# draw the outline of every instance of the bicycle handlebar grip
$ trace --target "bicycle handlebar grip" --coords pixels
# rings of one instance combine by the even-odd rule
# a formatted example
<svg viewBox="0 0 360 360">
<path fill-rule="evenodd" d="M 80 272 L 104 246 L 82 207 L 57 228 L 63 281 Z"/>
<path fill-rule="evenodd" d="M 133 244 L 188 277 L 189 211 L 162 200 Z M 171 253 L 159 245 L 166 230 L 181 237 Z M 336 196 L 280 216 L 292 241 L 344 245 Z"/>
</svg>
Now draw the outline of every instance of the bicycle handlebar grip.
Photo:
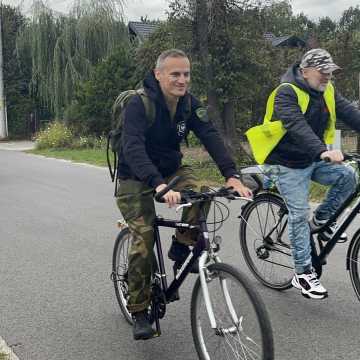
<svg viewBox="0 0 360 360">
<path fill-rule="evenodd" d="M 170 181 L 164 189 L 159 192 L 155 194 L 154 199 L 158 202 L 164 202 L 163 196 L 170 190 L 174 188 L 176 184 L 180 181 L 181 177 L 180 176 L 176 176 Z"/>
</svg>

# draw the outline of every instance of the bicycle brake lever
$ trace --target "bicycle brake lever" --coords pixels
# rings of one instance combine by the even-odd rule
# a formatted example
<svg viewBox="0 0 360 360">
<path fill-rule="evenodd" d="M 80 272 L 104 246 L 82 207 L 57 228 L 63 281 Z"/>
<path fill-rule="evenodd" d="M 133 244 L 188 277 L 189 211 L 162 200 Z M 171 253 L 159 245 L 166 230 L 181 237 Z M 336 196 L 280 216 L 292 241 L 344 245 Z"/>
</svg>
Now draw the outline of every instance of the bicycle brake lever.
<svg viewBox="0 0 360 360">
<path fill-rule="evenodd" d="M 177 212 L 183 208 L 190 207 L 193 205 L 191 202 L 187 202 L 189 203 L 182 204 L 176 207 L 175 211 Z"/>
<path fill-rule="evenodd" d="M 253 200 L 255 199 L 246 197 L 240 196 L 234 196 L 228 199 L 231 200 L 244 200 L 250 202 L 255 201 Z"/>
<path fill-rule="evenodd" d="M 250 202 L 254 201 L 254 199 L 252 198 L 244 197 L 240 196 L 235 198 L 239 200 L 244 200 Z"/>
</svg>

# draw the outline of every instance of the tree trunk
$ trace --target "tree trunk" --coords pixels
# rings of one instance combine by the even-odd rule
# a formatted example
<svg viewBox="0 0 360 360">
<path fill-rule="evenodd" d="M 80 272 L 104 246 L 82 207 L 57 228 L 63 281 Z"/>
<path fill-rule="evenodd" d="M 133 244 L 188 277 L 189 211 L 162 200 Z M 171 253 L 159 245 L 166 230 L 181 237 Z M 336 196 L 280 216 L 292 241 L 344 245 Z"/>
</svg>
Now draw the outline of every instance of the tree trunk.
<svg viewBox="0 0 360 360">
<path fill-rule="evenodd" d="M 215 89 L 213 87 L 213 73 L 212 68 L 209 62 L 209 54 L 208 43 L 209 29 L 208 6 L 208 0 L 196 0 L 195 13 L 194 30 L 195 36 L 193 40 L 194 41 L 195 53 L 199 55 L 197 58 L 201 66 L 201 71 L 205 79 L 207 91 L 208 109 L 209 118 L 215 125 L 222 134 L 222 122 L 220 118 L 220 114 L 218 100 Z"/>
<path fill-rule="evenodd" d="M 223 124 L 224 132 L 224 140 L 228 148 L 229 148 L 234 151 L 234 147 L 233 144 L 235 143 L 236 135 L 235 117 L 234 104 L 235 106 L 234 101 L 230 101 L 224 104 L 221 116 Z"/>
<path fill-rule="evenodd" d="M 357 133 L 357 153 L 360 153 L 360 133 Z M 358 108 L 360 108 L 360 72 L 359 75 L 359 97 Z"/>
</svg>

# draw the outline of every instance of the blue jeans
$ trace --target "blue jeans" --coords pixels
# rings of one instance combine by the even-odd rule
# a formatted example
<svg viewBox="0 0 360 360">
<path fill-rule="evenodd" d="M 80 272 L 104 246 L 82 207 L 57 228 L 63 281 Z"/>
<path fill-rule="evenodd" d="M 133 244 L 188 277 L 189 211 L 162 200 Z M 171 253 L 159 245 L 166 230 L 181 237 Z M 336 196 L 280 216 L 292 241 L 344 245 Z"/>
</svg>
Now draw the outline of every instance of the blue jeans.
<svg viewBox="0 0 360 360">
<path fill-rule="evenodd" d="M 317 218 L 322 220 L 327 219 L 337 210 L 348 196 L 355 191 L 357 181 L 357 177 L 352 167 L 341 164 L 326 163 L 322 161 L 312 163 L 309 167 L 302 169 L 294 169 L 279 165 L 265 165 L 264 170 L 265 174 L 270 177 L 277 187 L 287 206 L 289 212 L 288 219 L 288 225 L 289 239 L 292 245 L 292 250 L 296 273 L 300 274 L 312 267 L 311 259 L 310 230 L 308 221 L 310 208 L 308 200 L 309 196 L 310 180 L 314 181 L 323 185 L 331 185 L 326 198 L 322 204 L 318 206 L 315 212 Z"/>
</svg>

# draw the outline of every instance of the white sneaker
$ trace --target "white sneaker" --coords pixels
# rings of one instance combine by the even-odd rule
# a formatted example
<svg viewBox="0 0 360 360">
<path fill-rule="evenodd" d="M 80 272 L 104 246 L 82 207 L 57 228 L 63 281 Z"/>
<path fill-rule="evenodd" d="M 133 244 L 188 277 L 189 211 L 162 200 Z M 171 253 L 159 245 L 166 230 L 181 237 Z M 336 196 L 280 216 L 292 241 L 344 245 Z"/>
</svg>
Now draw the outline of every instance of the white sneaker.
<svg viewBox="0 0 360 360">
<path fill-rule="evenodd" d="M 328 295 L 327 290 L 323 287 L 318 279 L 316 274 L 314 270 L 304 272 L 303 274 L 295 274 L 292 280 L 292 284 L 295 288 L 299 289 L 304 297 L 315 299 L 325 299 Z"/>
<path fill-rule="evenodd" d="M 336 222 L 334 222 L 328 226 L 327 227 L 324 231 L 320 232 L 319 235 L 320 239 L 324 241 L 328 241 L 330 240 L 337 229 L 338 226 Z M 324 225 L 328 220 L 323 220 L 317 219 L 315 215 L 314 216 L 312 220 L 312 225 L 316 228 L 318 228 Z M 341 234 L 339 239 L 338 242 L 346 242 L 347 240 L 347 235 L 345 232 Z"/>
</svg>

